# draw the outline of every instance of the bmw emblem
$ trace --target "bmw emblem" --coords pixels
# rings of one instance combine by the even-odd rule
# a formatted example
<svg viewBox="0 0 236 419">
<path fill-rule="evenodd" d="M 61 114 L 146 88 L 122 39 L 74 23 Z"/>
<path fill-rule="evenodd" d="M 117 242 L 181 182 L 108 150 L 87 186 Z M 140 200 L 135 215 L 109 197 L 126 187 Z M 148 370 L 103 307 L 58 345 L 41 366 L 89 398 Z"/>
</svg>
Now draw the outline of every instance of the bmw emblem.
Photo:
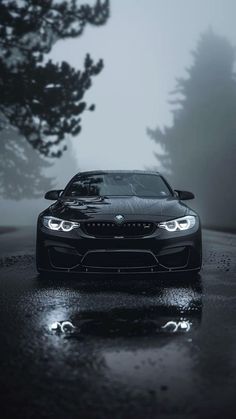
<svg viewBox="0 0 236 419">
<path fill-rule="evenodd" d="M 123 223 L 125 219 L 124 216 L 119 214 L 120 215 L 116 215 L 114 218 L 117 224 L 122 224 Z"/>
</svg>

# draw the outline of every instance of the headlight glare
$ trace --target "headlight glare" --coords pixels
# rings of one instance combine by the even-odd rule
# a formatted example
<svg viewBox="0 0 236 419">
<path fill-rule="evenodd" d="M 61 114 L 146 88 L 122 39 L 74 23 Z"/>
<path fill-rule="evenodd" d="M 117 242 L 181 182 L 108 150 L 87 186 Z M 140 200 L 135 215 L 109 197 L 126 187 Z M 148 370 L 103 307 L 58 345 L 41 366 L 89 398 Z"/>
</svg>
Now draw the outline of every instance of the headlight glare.
<svg viewBox="0 0 236 419">
<path fill-rule="evenodd" d="M 196 220 L 197 219 L 193 216 L 186 216 L 181 218 L 164 222 L 162 222 L 158 224 L 159 228 L 161 228 L 165 229 L 170 232 L 181 231 L 187 230 L 195 226 Z"/>
<path fill-rule="evenodd" d="M 61 231 L 68 232 L 75 228 L 77 228 L 81 225 L 79 223 L 65 220 L 59 219 L 54 217 L 46 216 L 47 217 L 43 217 L 43 225 L 47 228 L 51 230 Z"/>
</svg>

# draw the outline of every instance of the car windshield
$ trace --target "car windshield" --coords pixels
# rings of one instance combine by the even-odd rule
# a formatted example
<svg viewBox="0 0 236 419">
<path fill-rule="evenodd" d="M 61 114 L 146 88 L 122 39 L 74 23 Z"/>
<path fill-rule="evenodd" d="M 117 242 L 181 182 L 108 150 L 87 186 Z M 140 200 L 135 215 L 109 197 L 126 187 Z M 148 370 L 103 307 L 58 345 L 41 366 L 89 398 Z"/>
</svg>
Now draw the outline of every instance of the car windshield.
<svg viewBox="0 0 236 419">
<path fill-rule="evenodd" d="M 94 174 L 78 175 L 73 182 L 69 184 L 65 191 L 65 196 L 75 197 L 110 196 L 129 196 L 152 197 L 163 198 L 171 195 L 171 192 L 167 185 L 161 176 L 153 174 L 127 173 L 104 173 L 100 174 Z"/>
</svg>

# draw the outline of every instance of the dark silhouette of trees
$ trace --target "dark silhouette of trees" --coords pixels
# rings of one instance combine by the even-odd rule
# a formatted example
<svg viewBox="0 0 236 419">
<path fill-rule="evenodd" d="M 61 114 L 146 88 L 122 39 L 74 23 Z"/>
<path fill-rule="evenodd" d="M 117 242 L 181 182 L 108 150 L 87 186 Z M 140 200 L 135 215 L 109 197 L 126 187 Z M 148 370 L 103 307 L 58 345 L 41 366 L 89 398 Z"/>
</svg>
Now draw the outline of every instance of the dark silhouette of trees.
<svg viewBox="0 0 236 419">
<path fill-rule="evenodd" d="M 3 0 L 0 4 L 0 43 L 1 47 L 0 58 L 0 112 L 2 123 L 6 120 L 16 127 L 32 146 L 45 156 L 59 157 L 66 148 L 65 142 L 66 134 L 77 135 L 81 129 L 81 114 L 87 109 L 92 110 L 94 106 L 87 107 L 86 103 L 83 99 L 86 90 L 90 88 L 92 77 L 98 74 L 103 66 L 102 60 L 95 64 L 89 55 L 86 56 L 83 71 L 76 70 L 67 63 L 55 64 L 50 61 L 44 63 L 44 57 L 58 40 L 81 36 L 87 23 L 98 26 L 104 24 L 108 18 L 109 10 L 108 0 L 101 1 L 97 0 L 94 6 L 84 5 L 78 5 L 77 0 L 70 0 L 59 2 L 55 0 L 23 0 L 19 2 L 10 0 Z"/>
<path fill-rule="evenodd" d="M 32 147 L 16 130 L 11 127 L 3 129 L 0 133 L 0 197 L 7 199 L 12 199 L 16 200 L 24 198 L 33 198 L 42 197 L 47 189 L 53 188 L 53 179 L 49 176 L 45 176 L 45 171 L 50 169 L 53 165 L 46 158 L 42 156 L 36 151 Z"/>
<path fill-rule="evenodd" d="M 0 5 L 0 132 L 2 129 L 1 141 L 0 172 L 2 177 L 0 195 L 18 198 L 22 190 L 22 197 L 39 195 L 44 189 L 45 182 L 50 187 L 50 181 L 43 182 L 43 170 L 51 164 L 43 157 L 60 157 L 67 148 L 67 137 L 79 135 L 81 128 L 81 116 L 86 110 L 91 111 L 96 107 L 92 104 L 88 105 L 84 99 L 85 93 L 91 86 L 93 77 L 100 73 L 103 67 L 102 59 L 95 63 L 88 53 L 85 58 L 83 70 L 78 70 L 70 66 L 67 62 L 55 63 L 46 60 L 45 55 L 49 53 L 56 42 L 63 39 L 78 37 L 83 34 L 86 25 L 90 24 L 96 26 L 105 24 L 109 16 L 109 0 L 97 0 L 93 6 L 73 0 L 60 1 L 54 0 L 1 0 Z M 26 165 L 22 155 L 27 156 L 28 165 Z M 16 177 L 10 172 L 10 168 L 14 169 Z M 18 129 L 18 136 L 14 129 Z M 27 180 L 31 179 L 31 186 Z M 9 126 L 14 127 L 12 131 Z M 31 151 L 30 146 L 35 153 Z"/>
<path fill-rule="evenodd" d="M 72 139 L 67 139 L 67 149 L 59 159 L 54 160 L 44 157 L 27 142 L 24 137 L 20 136 L 16 129 L 9 126 L 0 131 L 0 196 L 5 199 L 21 200 L 23 198 L 42 198 L 47 190 L 57 188 L 62 189 L 74 174 L 79 172 L 78 162 L 72 147 Z"/>
<path fill-rule="evenodd" d="M 177 88 L 173 93 L 175 97 L 172 102 L 175 106 L 173 113 L 173 126 L 153 130 L 148 128 L 148 134 L 155 142 L 161 146 L 162 152 L 156 154 L 162 169 L 168 174 L 176 188 L 191 189 L 196 195 L 198 203 L 197 207 L 204 223 L 209 226 L 217 226 L 231 228 L 235 228 L 235 216 L 234 209 L 236 200 L 234 190 L 236 142 L 236 81 L 233 69 L 235 58 L 235 48 L 225 39 L 217 35 L 210 29 L 201 37 L 196 50 L 193 54 L 194 60 L 193 64 L 188 71 L 188 79 L 177 79 Z"/>
</svg>

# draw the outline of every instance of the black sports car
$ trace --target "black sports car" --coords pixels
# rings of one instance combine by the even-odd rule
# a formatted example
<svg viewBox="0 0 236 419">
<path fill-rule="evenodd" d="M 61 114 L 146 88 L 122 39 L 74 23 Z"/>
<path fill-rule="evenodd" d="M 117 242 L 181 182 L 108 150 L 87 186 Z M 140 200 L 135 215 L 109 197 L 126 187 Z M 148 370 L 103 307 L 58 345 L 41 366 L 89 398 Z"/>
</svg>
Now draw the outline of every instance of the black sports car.
<svg viewBox="0 0 236 419">
<path fill-rule="evenodd" d="M 193 194 L 185 191 L 173 190 L 161 174 L 155 172 L 139 171 L 92 171 L 80 173 L 73 177 L 64 190 L 54 190 L 46 193 L 45 199 L 57 201 L 40 214 L 38 219 L 36 256 L 38 273 L 50 271 L 78 273 L 157 273 L 190 271 L 197 272 L 201 269 L 202 257 L 201 229 L 199 215 L 181 201 L 195 198 Z"/>
</svg>

